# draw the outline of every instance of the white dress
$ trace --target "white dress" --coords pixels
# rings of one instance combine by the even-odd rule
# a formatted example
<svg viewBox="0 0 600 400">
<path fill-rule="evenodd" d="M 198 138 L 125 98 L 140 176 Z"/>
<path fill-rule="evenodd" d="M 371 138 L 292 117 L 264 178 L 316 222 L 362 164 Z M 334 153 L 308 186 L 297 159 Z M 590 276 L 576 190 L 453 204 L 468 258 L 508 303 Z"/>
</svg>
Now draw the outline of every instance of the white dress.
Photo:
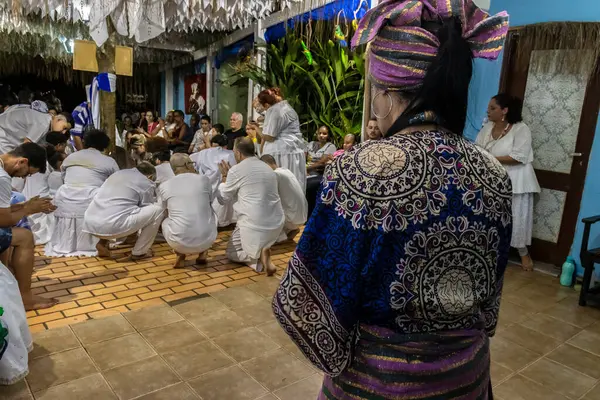
<svg viewBox="0 0 600 400">
<path fill-rule="evenodd" d="M 277 163 L 278 167 L 284 168 L 290 170 L 297 178 L 304 192 L 306 189 L 306 164 L 305 145 L 300 128 L 298 115 L 287 101 L 282 101 L 268 108 L 265 114 L 265 119 L 263 129 L 263 134 L 275 138 L 274 142 L 265 142 L 263 149 L 262 154 L 272 155 Z"/>
<path fill-rule="evenodd" d="M 46 245 L 45 250 L 46 256 L 95 256 L 97 252 L 95 246 L 99 240 L 88 233 L 83 232 L 84 214 L 98 190 L 109 176 L 120 169 L 113 158 L 103 155 L 99 150 L 89 148 L 73 153 L 64 160 L 62 167 L 62 171 L 64 183 L 57 191 L 53 202 L 57 208 L 54 213 L 56 220 L 54 231 L 50 240 Z"/>
<path fill-rule="evenodd" d="M 52 117 L 50 114 L 44 113 L 33 109 L 29 106 L 23 106 L 22 105 L 12 107 L 0 115 L 0 154 L 4 154 L 20 146 L 26 138 L 35 143 L 39 142 L 50 129 Z"/>
<path fill-rule="evenodd" d="M 533 166 L 534 155 L 533 153 L 531 131 L 525 123 L 514 124 L 507 134 L 497 140 L 493 139 L 492 134 L 493 122 L 488 122 L 483 127 L 476 139 L 476 143 L 491 153 L 494 157 L 509 156 L 520 163 L 513 165 L 503 165 L 511 179 L 513 194 L 512 210 L 513 220 L 511 246 L 521 250 L 532 243 L 534 194 L 540 192 L 540 187 Z"/>
<path fill-rule="evenodd" d="M 212 191 L 209 180 L 206 176 L 193 173 L 184 173 L 176 176 L 163 184 L 158 188 L 159 196 L 168 212 L 167 217 L 162 223 L 162 231 L 166 241 L 175 251 L 181 254 L 189 254 L 202 253 L 210 248 L 216 239 L 217 235 L 217 226 L 216 217 L 211 206 L 212 200 Z"/>
<path fill-rule="evenodd" d="M 228 257 L 234 261 L 247 261 L 239 258 L 239 254 L 244 254 L 248 261 L 258 259 L 263 249 L 269 248 L 277 241 L 285 223 L 285 217 L 278 191 L 277 178 L 275 173 L 267 164 L 255 157 L 251 157 L 244 160 L 231 168 L 228 174 L 226 183 L 220 183 L 218 190 L 218 202 L 222 204 L 234 203 L 234 208 L 238 217 L 237 225 L 232 237 L 239 236 L 239 244 L 231 240 L 227 251 Z"/>
<path fill-rule="evenodd" d="M 53 171 L 49 164 L 47 164 L 47 168 L 45 173 L 36 173 L 26 178 L 24 187 L 22 193 L 25 197 L 28 200 L 35 196 L 46 197 L 52 197 L 49 185 L 49 178 Z M 54 229 L 55 218 L 53 213 L 48 214 L 42 213 L 39 213 L 28 216 L 36 245 L 46 244 L 50 239 Z"/>
<path fill-rule="evenodd" d="M 219 167 L 220 161 L 227 161 L 232 167 L 236 162 L 233 151 L 220 147 L 213 147 L 196 153 L 190 156 L 195 165 L 198 172 L 208 177 L 212 190 L 213 208 L 217 216 L 217 222 L 219 227 L 226 227 L 236 222 L 237 218 L 233 207 L 233 203 L 221 204 L 216 200 L 219 184 L 221 183 L 222 177 Z"/>
<path fill-rule="evenodd" d="M 307 220 L 308 207 L 308 203 L 301 186 L 293 173 L 287 169 L 281 168 L 277 168 L 275 172 L 278 184 L 278 190 L 282 206 L 285 216 L 285 225 L 279 241 L 287 240 L 287 233 L 296 229 L 301 225 L 305 224 Z"/>
</svg>

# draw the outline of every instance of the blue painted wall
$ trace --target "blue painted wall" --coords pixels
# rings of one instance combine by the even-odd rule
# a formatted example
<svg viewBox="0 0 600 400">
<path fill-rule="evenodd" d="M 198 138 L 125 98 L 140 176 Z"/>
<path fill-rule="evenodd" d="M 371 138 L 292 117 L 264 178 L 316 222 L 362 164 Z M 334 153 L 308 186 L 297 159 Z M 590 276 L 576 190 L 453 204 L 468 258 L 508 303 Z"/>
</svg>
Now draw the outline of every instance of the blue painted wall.
<svg viewBox="0 0 600 400">
<path fill-rule="evenodd" d="M 509 13 L 511 26 L 517 26 L 543 22 L 570 21 L 577 21 L 596 22 L 600 21 L 600 1 L 596 0 L 492 0 L 490 10 L 492 14 L 505 10 Z M 474 75 L 470 92 L 470 101 L 468 113 L 470 123 L 464 134 L 471 138 L 475 136 L 485 116 L 488 101 L 498 90 L 502 59 L 494 62 L 489 62 L 481 60 L 476 61 Z M 580 208 L 579 220 L 585 217 L 600 214 L 600 149 L 600 122 L 596 130 L 596 135 L 590 157 L 582 201 Z M 581 274 L 579 255 L 583 232 L 583 225 L 579 222 L 576 231 L 570 254 L 575 257 Z M 592 230 L 590 243 L 595 247 L 600 246 L 600 224 Z"/>
</svg>

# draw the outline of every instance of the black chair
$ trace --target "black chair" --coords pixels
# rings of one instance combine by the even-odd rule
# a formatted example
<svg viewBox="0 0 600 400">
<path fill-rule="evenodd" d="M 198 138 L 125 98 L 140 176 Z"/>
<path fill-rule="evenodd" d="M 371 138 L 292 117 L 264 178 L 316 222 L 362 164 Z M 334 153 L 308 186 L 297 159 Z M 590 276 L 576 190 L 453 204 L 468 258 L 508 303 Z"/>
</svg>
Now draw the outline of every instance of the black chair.
<svg viewBox="0 0 600 400">
<path fill-rule="evenodd" d="M 580 294 L 579 305 L 582 306 L 586 306 L 587 300 L 587 296 L 598 292 L 598 290 L 591 289 L 589 288 L 592 275 L 594 272 L 594 267 L 595 263 L 600 263 L 600 248 L 588 249 L 591 226 L 600 221 L 600 215 L 596 216 L 585 218 L 582 221 L 585 225 L 580 254 L 581 263 L 584 270 L 584 275 L 583 282 Z"/>
</svg>

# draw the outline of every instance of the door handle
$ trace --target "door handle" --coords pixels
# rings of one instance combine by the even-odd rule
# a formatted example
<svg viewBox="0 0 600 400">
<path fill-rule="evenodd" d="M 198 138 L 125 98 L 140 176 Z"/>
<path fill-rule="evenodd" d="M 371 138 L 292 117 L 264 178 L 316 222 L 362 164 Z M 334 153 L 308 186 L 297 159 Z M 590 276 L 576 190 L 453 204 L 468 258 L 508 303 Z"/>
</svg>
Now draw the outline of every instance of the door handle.
<svg viewBox="0 0 600 400">
<path fill-rule="evenodd" d="M 581 153 L 572 153 L 571 152 L 570 157 L 581 157 L 584 155 Z"/>
</svg>

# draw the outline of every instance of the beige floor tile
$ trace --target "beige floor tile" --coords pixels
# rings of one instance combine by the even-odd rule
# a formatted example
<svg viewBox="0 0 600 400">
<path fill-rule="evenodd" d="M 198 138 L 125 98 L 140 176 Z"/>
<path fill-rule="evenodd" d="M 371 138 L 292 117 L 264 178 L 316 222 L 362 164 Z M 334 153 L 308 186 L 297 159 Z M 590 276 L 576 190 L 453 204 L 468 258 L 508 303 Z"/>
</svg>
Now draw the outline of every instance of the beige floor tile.
<svg viewBox="0 0 600 400">
<path fill-rule="evenodd" d="M 33 397 L 29 389 L 25 380 L 19 382 L 9 386 L 2 386 L 0 390 L 0 400 L 33 400 Z"/>
<path fill-rule="evenodd" d="M 34 392 L 91 375 L 97 372 L 96 368 L 83 348 L 78 348 L 35 359 L 29 363 L 29 368 L 30 372 L 27 378 L 30 388 Z"/>
<path fill-rule="evenodd" d="M 275 395 L 268 393 L 270 394 L 266 394 L 266 395 L 259 398 L 256 400 L 280 400 L 274 396 Z M 298 400 L 300 400 L 299 398 Z"/>
<path fill-rule="evenodd" d="M 176 350 L 180 348 L 205 341 L 206 337 L 201 334 L 198 330 L 186 321 L 180 321 L 175 323 L 141 332 L 144 337 L 153 347 L 158 353 L 164 353 Z"/>
<path fill-rule="evenodd" d="M 314 374 L 314 370 L 304 363 L 291 355 L 284 350 L 280 349 L 258 358 L 253 359 L 242 364 L 249 374 L 270 390 L 276 390 L 284 387 L 310 376 Z"/>
<path fill-rule="evenodd" d="M 96 374 L 76 380 L 35 393 L 36 400 L 79 400 L 83 399 L 90 400 L 104 400 L 117 399 L 117 396 L 114 394 L 101 374 Z"/>
<path fill-rule="evenodd" d="M 132 325 L 139 331 L 147 330 L 156 327 L 170 324 L 176 322 L 181 321 L 183 318 L 169 306 L 165 304 L 160 306 L 144 308 L 123 314 Z"/>
<path fill-rule="evenodd" d="M 503 399 L 514 400 L 567 400 L 567 398 L 559 394 L 553 392 L 549 389 L 530 380 L 520 375 L 515 375 L 495 388 L 494 391 L 494 395 L 497 395 Z"/>
<path fill-rule="evenodd" d="M 263 355 L 268 352 L 279 348 L 280 346 L 259 330 L 255 328 L 247 328 L 234 333 L 220 336 L 214 340 L 215 344 L 225 351 L 229 355 L 239 362 L 245 361 Z"/>
<path fill-rule="evenodd" d="M 508 325 L 524 321 L 531 315 L 533 314 L 533 312 L 525 308 L 519 306 L 509 301 L 502 299 L 499 315 L 499 325 Z"/>
<path fill-rule="evenodd" d="M 257 326 L 258 329 L 264 333 L 281 346 L 288 347 L 294 345 L 293 341 L 289 337 L 286 333 L 281 327 L 277 321 L 273 321 L 268 323 Z"/>
<path fill-rule="evenodd" d="M 315 374 L 310 377 L 274 392 L 277 397 L 282 400 L 311 399 L 316 399 L 320 392 L 323 380 L 322 376 Z"/>
<path fill-rule="evenodd" d="M 138 333 L 125 336 L 94 344 L 86 347 L 88 353 L 94 362 L 97 364 L 101 371 L 104 371 L 155 356 L 155 352 Z"/>
<path fill-rule="evenodd" d="M 208 372 L 234 364 L 233 361 L 214 345 L 208 342 L 185 347 L 169 353 L 164 354 L 163 357 L 168 364 L 185 380 L 191 379 Z"/>
<path fill-rule="evenodd" d="M 563 342 L 574 336 L 583 329 L 544 314 L 540 314 L 530 315 L 525 321 L 521 322 L 521 325 Z"/>
<path fill-rule="evenodd" d="M 263 298 L 254 292 L 244 287 L 235 287 L 229 289 L 211 293 L 211 296 L 224 304 L 228 307 L 232 309 L 236 309 L 253 305 L 258 303 L 264 300 Z"/>
<path fill-rule="evenodd" d="M 219 400 L 223 399 L 232 400 L 252 400 L 266 393 L 264 388 L 238 366 L 233 366 L 205 374 L 189 382 L 193 389 L 200 395 L 203 400 Z"/>
<path fill-rule="evenodd" d="M 568 343 L 574 346 L 587 351 L 596 355 L 600 356 L 600 335 L 592 332 L 587 331 L 583 331 L 571 339 L 570 339 Z"/>
<path fill-rule="evenodd" d="M 542 385 L 546 388 L 572 399 L 578 399 L 592 388 L 596 384 L 597 380 L 582 374 L 572 369 L 559 364 L 545 358 L 542 358 L 521 372 L 522 375 Z"/>
<path fill-rule="evenodd" d="M 280 283 L 279 279 L 274 277 L 272 278 L 266 279 L 256 283 L 248 285 L 246 288 L 260 295 L 266 299 L 270 302 L 272 299 Z"/>
<path fill-rule="evenodd" d="M 490 366 L 490 370 L 492 382 L 493 386 L 495 386 L 503 381 L 514 373 L 513 371 L 497 363 L 492 361 Z"/>
<path fill-rule="evenodd" d="M 600 313 L 596 310 L 589 307 L 579 307 L 576 302 L 565 303 L 564 301 L 543 310 L 543 313 L 551 316 L 576 326 L 583 328 L 585 328 L 600 320 Z"/>
<path fill-rule="evenodd" d="M 497 336 L 522 346 L 534 352 L 541 354 L 546 354 L 555 349 L 562 343 L 555 339 L 523 326 L 519 324 L 515 324 L 508 327 L 504 330 L 500 332 Z"/>
<path fill-rule="evenodd" d="M 525 348 L 497 336 L 491 339 L 491 349 L 492 361 L 497 363 L 504 367 L 516 372 L 541 357 L 540 355 Z"/>
<path fill-rule="evenodd" d="M 188 385 L 184 383 L 180 383 L 175 385 L 171 386 L 143 396 L 136 399 L 137 400 L 196 400 L 200 399 Z"/>
<path fill-rule="evenodd" d="M 600 335 L 600 322 L 597 322 L 593 324 L 586 328 L 586 330 Z"/>
<path fill-rule="evenodd" d="M 595 379 L 600 379 L 600 357 L 588 352 L 567 344 L 566 343 L 545 357 L 578 371 Z"/>
<path fill-rule="evenodd" d="M 211 297 L 205 297 L 200 299 L 194 300 L 177 305 L 173 307 L 177 312 L 187 319 L 205 316 L 211 314 L 220 310 L 225 310 L 226 308 L 224 304 Z"/>
<path fill-rule="evenodd" d="M 254 326 L 268 322 L 273 321 L 274 317 L 270 302 L 264 300 L 250 306 L 238 308 L 237 307 L 234 311 L 246 324 L 250 326 Z"/>
<path fill-rule="evenodd" d="M 233 311 L 226 309 L 222 309 L 197 317 L 188 318 L 188 321 L 191 323 L 203 333 L 210 338 L 213 338 L 225 334 L 232 333 L 247 327 L 243 320 Z"/>
<path fill-rule="evenodd" d="M 595 387 L 582 398 L 582 400 L 600 400 L 600 384 L 599 384 Z"/>
<path fill-rule="evenodd" d="M 132 364 L 129 364 L 104 372 L 104 376 L 121 400 L 127 400 L 147 394 L 172 385 L 180 381 L 163 360 L 158 356 Z"/>
<path fill-rule="evenodd" d="M 531 311 L 539 312 L 550 307 L 554 303 L 545 296 L 538 294 L 529 294 L 518 291 L 513 293 L 510 292 L 502 296 L 503 300 L 506 300 L 518 305 Z"/>
<path fill-rule="evenodd" d="M 131 325 L 122 315 L 114 315 L 114 316 L 98 319 L 94 319 L 78 324 L 71 326 L 74 332 L 84 345 L 88 345 L 102 341 L 112 339 L 129 334 L 134 333 L 135 329 Z"/>
<path fill-rule="evenodd" d="M 33 334 L 34 347 L 29 356 L 31 360 L 33 359 L 63 351 L 76 348 L 81 346 L 79 342 L 69 327 L 62 327 L 60 328 L 38 332 Z"/>
</svg>

